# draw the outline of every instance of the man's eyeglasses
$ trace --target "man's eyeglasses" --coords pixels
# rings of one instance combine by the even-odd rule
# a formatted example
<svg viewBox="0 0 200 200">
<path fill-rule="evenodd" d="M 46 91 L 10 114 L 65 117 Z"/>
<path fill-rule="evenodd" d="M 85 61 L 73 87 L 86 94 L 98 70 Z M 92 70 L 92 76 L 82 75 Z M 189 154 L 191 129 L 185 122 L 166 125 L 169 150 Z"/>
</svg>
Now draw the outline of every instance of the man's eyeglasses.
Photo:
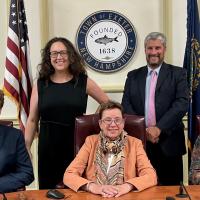
<svg viewBox="0 0 200 200">
<path fill-rule="evenodd" d="M 55 58 L 57 58 L 60 53 L 60 56 L 65 57 L 69 54 L 68 53 L 67 50 L 63 50 L 61 51 L 54 51 L 50 52 L 50 57 Z"/>
<path fill-rule="evenodd" d="M 107 125 L 113 124 L 111 123 L 113 122 L 117 125 L 119 125 L 123 123 L 124 121 L 124 119 L 122 118 L 113 118 L 115 119 L 110 118 L 107 118 L 100 120 Z"/>
</svg>

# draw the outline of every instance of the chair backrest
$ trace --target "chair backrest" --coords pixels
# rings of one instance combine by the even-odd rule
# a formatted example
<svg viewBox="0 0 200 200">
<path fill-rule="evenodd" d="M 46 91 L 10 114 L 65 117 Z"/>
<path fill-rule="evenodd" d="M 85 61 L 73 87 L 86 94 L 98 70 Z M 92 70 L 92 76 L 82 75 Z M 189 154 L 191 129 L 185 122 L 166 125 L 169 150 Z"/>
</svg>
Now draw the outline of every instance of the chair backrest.
<svg viewBox="0 0 200 200">
<path fill-rule="evenodd" d="M 0 120 L 0 125 L 11 126 L 13 126 L 13 121 L 7 120 Z"/>
<path fill-rule="evenodd" d="M 75 119 L 74 146 L 74 150 L 75 154 L 77 154 L 84 142 L 86 137 L 93 134 L 97 134 L 100 132 L 100 128 L 98 123 L 99 117 L 99 115 L 97 114 L 93 114 L 89 115 L 86 115 L 78 117 Z M 144 148 L 146 147 L 146 133 L 145 122 L 144 117 L 135 115 L 124 115 L 125 119 L 126 117 L 124 130 L 130 135 L 142 140 Z"/>
<path fill-rule="evenodd" d="M 196 131 L 197 135 L 200 135 L 200 115 L 196 115 Z"/>
</svg>

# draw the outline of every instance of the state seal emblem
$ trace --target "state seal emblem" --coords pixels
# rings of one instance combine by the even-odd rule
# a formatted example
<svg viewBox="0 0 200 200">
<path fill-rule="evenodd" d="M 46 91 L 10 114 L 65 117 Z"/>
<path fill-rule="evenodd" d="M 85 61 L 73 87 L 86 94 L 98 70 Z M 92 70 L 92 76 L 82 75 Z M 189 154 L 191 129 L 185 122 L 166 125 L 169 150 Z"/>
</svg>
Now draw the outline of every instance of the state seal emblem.
<svg viewBox="0 0 200 200">
<path fill-rule="evenodd" d="M 94 70 L 101 72 L 112 72 L 117 71 L 121 69 L 129 63 L 135 53 L 137 41 L 136 36 L 136 32 L 131 22 L 123 15 L 117 12 L 108 10 L 102 10 L 94 13 L 85 18 L 79 27 L 76 37 L 76 43 L 78 50 L 88 66 Z"/>
</svg>

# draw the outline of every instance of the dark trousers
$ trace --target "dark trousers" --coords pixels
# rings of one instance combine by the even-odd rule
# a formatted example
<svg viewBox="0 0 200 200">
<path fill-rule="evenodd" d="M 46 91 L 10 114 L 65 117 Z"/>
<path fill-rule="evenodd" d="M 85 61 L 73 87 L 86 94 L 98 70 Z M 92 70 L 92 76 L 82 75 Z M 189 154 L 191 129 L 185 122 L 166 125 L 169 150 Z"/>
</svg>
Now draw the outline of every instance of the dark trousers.
<svg viewBox="0 0 200 200">
<path fill-rule="evenodd" d="M 151 163 L 155 169 L 157 173 L 158 179 L 158 184 L 161 185 L 180 185 L 180 182 L 184 181 L 183 180 L 183 167 L 182 156 L 166 156 L 162 151 L 159 145 L 160 144 L 153 144 L 149 142 L 147 142 L 147 149 L 146 149 L 149 160 L 150 158 Z"/>
</svg>

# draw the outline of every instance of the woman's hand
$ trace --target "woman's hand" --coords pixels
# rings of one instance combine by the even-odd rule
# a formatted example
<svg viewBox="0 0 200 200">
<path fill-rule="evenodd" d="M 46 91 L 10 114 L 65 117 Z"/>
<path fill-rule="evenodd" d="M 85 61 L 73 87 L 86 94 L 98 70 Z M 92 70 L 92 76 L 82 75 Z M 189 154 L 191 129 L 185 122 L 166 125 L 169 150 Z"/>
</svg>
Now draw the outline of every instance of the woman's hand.
<svg viewBox="0 0 200 200">
<path fill-rule="evenodd" d="M 94 183 L 90 183 L 88 189 L 88 191 L 94 194 L 99 194 L 103 196 L 104 197 L 114 197 L 118 194 L 118 190 L 116 186 L 108 185 L 99 185 Z"/>
<path fill-rule="evenodd" d="M 129 192 L 135 188 L 132 184 L 128 183 L 123 183 L 125 184 L 114 186 L 117 187 L 118 191 L 118 193 L 114 196 L 117 197 L 118 197 L 125 194 Z"/>
<path fill-rule="evenodd" d="M 129 192 L 130 191 L 134 188 L 134 186 L 128 183 L 123 183 L 125 184 L 115 186 L 111 185 L 99 185 L 95 183 L 90 183 L 88 189 L 88 191 L 94 194 L 99 194 L 103 196 L 101 197 L 118 197 Z"/>
</svg>

